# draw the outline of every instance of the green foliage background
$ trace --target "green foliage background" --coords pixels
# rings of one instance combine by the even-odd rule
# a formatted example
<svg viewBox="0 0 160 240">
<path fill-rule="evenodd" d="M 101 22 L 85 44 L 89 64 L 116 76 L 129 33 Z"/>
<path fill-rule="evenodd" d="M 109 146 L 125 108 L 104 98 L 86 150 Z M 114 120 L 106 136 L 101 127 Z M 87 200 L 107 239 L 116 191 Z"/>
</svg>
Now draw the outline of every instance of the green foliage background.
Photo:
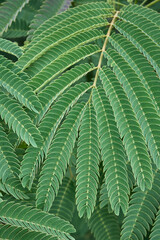
<svg viewBox="0 0 160 240">
<path fill-rule="evenodd" d="M 29 239 L 42 240 L 55 239 L 97 240 L 160 239 L 160 171 L 160 45 L 160 19 L 159 15 L 160 5 L 159 0 L 127 0 L 73 0 L 0 0 L 0 7 L 0 239 Z"/>
</svg>

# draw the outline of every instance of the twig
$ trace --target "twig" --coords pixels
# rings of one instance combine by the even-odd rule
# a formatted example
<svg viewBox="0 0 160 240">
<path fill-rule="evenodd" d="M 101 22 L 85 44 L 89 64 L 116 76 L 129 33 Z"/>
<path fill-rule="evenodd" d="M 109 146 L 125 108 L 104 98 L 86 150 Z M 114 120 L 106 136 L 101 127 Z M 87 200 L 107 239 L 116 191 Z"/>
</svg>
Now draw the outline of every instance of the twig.
<svg viewBox="0 0 160 240">
<path fill-rule="evenodd" d="M 149 7 L 159 2 L 160 2 L 160 0 L 154 0 L 154 1 L 146 5 L 146 7 Z"/>
</svg>

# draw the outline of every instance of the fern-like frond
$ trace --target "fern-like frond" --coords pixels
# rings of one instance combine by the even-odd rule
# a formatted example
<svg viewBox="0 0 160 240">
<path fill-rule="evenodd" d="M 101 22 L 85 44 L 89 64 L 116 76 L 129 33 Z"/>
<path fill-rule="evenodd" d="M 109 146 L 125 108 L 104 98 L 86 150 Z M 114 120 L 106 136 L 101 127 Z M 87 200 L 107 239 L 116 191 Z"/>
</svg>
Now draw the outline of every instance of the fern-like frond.
<svg viewBox="0 0 160 240">
<path fill-rule="evenodd" d="M 151 162 L 143 135 L 132 108 L 131 104 L 120 83 L 113 73 L 109 68 L 103 67 L 100 72 L 100 77 L 101 77 L 106 94 L 109 98 L 109 100 L 114 112 L 115 119 L 117 123 L 121 138 L 123 138 L 123 142 L 127 153 L 127 155 L 131 164 L 135 179 L 136 179 L 138 184 L 143 191 L 146 188 L 151 188 L 152 184 L 152 171 Z"/>
<path fill-rule="evenodd" d="M 22 54 L 23 52 L 21 48 L 15 43 L 5 39 L 0 38 L 0 51 L 8 53 L 13 55 L 17 57 L 18 59 Z"/>
<path fill-rule="evenodd" d="M 104 207 L 110 203 L 109 201 L 107 187 L 105 183 L 103 183 L 101 187 L 99 201 L 99 207 L 100 209 Z"/>
<path fill-rule="evenodd" d="M 88 222 L 89 227 L 94 235 L 96 240 L 119 240 L 120 238 L 120 230 L 117 216 L 116 216 L 112 213 L 108 213 L 108 211 L 107 207 L 105 207 L 101 209 L 97 206 L 96 207 L 93 214 L 92 214 L 91 218 Z"/>
<path fill-rule="evenodd" d="M 41 108 L 41 105 L 36 96 L 33 92 L 31 88 L 25 83 L 23 79 L 19 78 L 21 77 L 19 76 L 13 72 L 8 68 L 4 66 L 0 66 L 0 85 L 4 87 L 7 91 L 15 97 L 18 101 L 31 110 L 37 113 L 38 113 L 40 108 Z"/>
<path fill-rule="evenodd" d="M 45 0 L 41 6 L 40 10 L 37 13 L 34 17 L 34 18 L 30 25 L 29 38 L 28 36 L 29 41 L 32 37 L 33 32 L 44 22 L 48 19 L 54 16 L 55 15 L 60 13 L 66 10 L 71 4 L 72 0 L 58 0 L 60 1 L 54 0 Z"/>
<path fill-rule="evenodd" d="M 68 68 L 75 64 L 81 60 L 96 53 L 100 52 L 99 46 L 91 44 L 93 45 L 90 45 L 79 47 L 76 49 L 63 55 L 63 54 L 59 56 L 56 60 L 52 62 L 44 68 L 38 74 L 33 77 L 29 83 L 33 88 L 34 90 L 34 92 L 38 92 L 46 86 L 46 84 L 50 83 L 53 78 L 60 74 Z"/>
<path fill-rule="evenodd" d="M 37 74 L 39 77 L 39 73 L 42 73 L 48 65 L 53 64 L 55 65 L 58 62 L 63 64 L 63 58 L 68 56 L 68 54 L 72 54 L 74 50 L 83 45 L 94 41 L 97 39 L 104 37 L 104 33 L 102 31 L 95 29 L 94 30 L 90 30 L 87 32 L 81 33 L 71 37 L 71 38 L 66 40 L 62 42 L 56 46 L 50 49 L 37 60 L 39 61 L 36 61 L 26 70 L 28 74 L 32 77 L 31 80 L 32 83 L 32 78 L 35 79 Z M 78 61 L 78 57 L 76 61 L 78 62 L 82 59 L 80 55 Z M 85 58 L 85 57 L 86 56 L 82 57 Z M 55 74 L 55 72 L 52 73 Z M 32 84 L 33 85 L 34 81 Z"/>
<path fill-rule="evenodd" d="M 76 8 L 70 8 L 69 10 L 62 13 L 58 15 L 54 16 L 46 21 L 35 31 L 33 35 L 33 39 L 27 48 L 28 49 L 30 48 L 39 41 L 41 40 L 50 34 L 58 30 L 59 28 L 59 30 L 68 25 L 77 21 L 79 20 L 77 19 L 84 19 L 84 14 L 86 14 L 89 10 L 90 14 L 92 10 L 92 16 L 94 16 L 94 12 L 98 10 L 101 11 L 101 9 L 104 9 L 105 10 L 105 14 L 110 15 L 111 15 L 111 12 L 115 12 L 114 11 L 113 7 L 108 4 L 103 2 L 98 2 L 100 3 L 93 3 L 80 6 Z M 82 15 L 82 18 L 79 16 Z"/>
<path fill-rule="evenodd" d="M 88 104 L 85 111 L 80 128 L 80 131 L 78 141 L 77 163 L 76 168 L 76 175 L 77 173 L 76 181 L 76 199 L 77 209 L 80 217 L 85 216 L 89 219 L 94 210 L 96 202 L 97 196 L 98 180 L 99 172 L 99 150 L 98 133 L 98 129 L 96 119 L 96 115 L 93 106 L 90 104 Z"/>
<path fill-rule="evenodd" d="M 20 163 L 16 155 L 12 146 L 7 137 L 7 135 L 4 130 L 2 126 L 0 124 L 0 179 L 3 183 L 5 182 L 7 178 L 11 177 L 18 176 L 19 173 L 19 169 Z"/>
<path fill-rule="evenodd" d="M 157 44 L 152 41 L 152 39 L 147 36 L 144 31 L 142 33 L 141 29 L 140 29 L 131 22 L 121 21 L 117 21 L 115 25 L 116 29 L 121 33 L 138 48 L 140 52 L 144 54 L 144 55 L 153 66 L 158 75 L 160 76 L 160 57 L 159 59 L 160 53 L 160 48 Z"/>
<path fill-rule="evenodd" d="M 74 184 L 72 180 L 66 177 L 64 179 L 63 177 L 63 182 L 59 189 L 57 197 L 56 197 L 50 210 L 49 213 L 52 213 L 57 216 L 68 221 L 71 221 L 72 219 L 75 208 L 75 188 Z"/>
<path fill-rule="evenodd" d="M 125 214 L 127 210 L 129 198 L 128 200 L 129 189 L 127 172 L 126 163 L 126 156 L 123 147 L 114 118 L 113 112 L 105 93 L 101 87 L 97 89 L 93 89 L 93 101 L 96 112 L 97 119 L 99 132 L 99 136 L 101 152 L 103 163 L 105 175 L 105 182 L 107 186 L 108 194 L 110 200 L 111 206 L 115 213 L 115 214 L 119 215 L 120 207 Z"/>
<path fill-rule="evenodd" d="M 40 176 L 37 192 L 37 206 L 44 209 L 45 211 L 49 211 L 51 207 L 55 197 L 57 195 L 59 187 L 59 183 L 62 183 L 63 176 L 65 173 L 75 144 L 76 138 L 78 134 L 78 129 L 81 119 L 83 115 L 85 104 L 76 104 L 74 108 L 70 111 L 66 119 L 61 126 L 54 139 L 49 150 L 48 154 L 41 172 L 41 178 Z"/>
<path fill-rule="evenodd" d="M 41 141 L 41 137 L 39 132 L 38 130 L 33 124 L 29 117 L 22 108 L 16 101 L 5 94 L 4 92 L 0 91 L 0 114 L 2 119 L 4 119 L 5 123 L 8 124 L 8 125 L 10 129 L 12 126 L 13 131 L 24 141 L 29 145 L 30 144 L 35 147 L 37 147 L 37 144 Z"/>
<path fill-rule="evenodd" d="M 4 34 L 2 33 L 6 31 L 11 24 L 16 18 L 18 14 L 22 9 L 29 1 L 30 0 L 17 0 L 11 1 L 13 0 L 6 0 L 0 7 L 0 35 Z"/>
<path fill-rule="evenodd" d="M 18 227 L 16 228 L 22 227 L 22 229 L 25 229 L 41 233 L 45 233 L 48 235 L 53 235 L 51 236 L 56 237 L 59 239 L 63 240 L 74 239 L 69 235 L 75 231 L 73 226 L 68 222 L 55 216 L 52 214 L 46 213 L 39 210 L 31 207 L 29 206 L 22 205 L 18 203 L 3 201 L 0 205 L 0 218 L 1 222 L 8 225 Z"/>
<path fill-rule="evenodd" d="M 160 27 L 154 22 L 149 20 L 151 19 L 147 18 L 146 19 L 146 16 L 143 16 L 141 12 L 141 14 L 139 14 L 135 11 L 132 10 L 127 12 L 125 7 L 125 11 L 120 14 L 119 17 L 121 19 L 124 21 L 132 23 L 135 26 L 157 45 L 158 46 L 160 46 Z M 150 15 L 150 12 L 148 12 L 148 15 Z M 154 28 L 154 32 L 153 30 Z M 160 17 L 159 18 L 160 20 Z"/>
<path fill-rule="evenodd" d="M 29 27 L 26 21 L 21 19 L 16 19 L 16 20 L 14 23 L 13 21 L 11 25 L 8 29 L 6 33 L 5 31 L 2 36 L 4 38 L 10 39 L 25 38 L 27 35 L 27 33 L 29 29 Z"/>
<path fill-rule="evenodd" d="M 155 11 L 150 8 L 145 8 L 139 5 L 133 4 L 135 5 L 130 5 L 126 6 L 123 10 L 127 12 L 133 12 L 139 15 L 140 16 L 142 16 L 146 18 L 146 19 L 151 21 L 152 23 L 158 25 L 156 26 L 160 28 L 160 18 L 159 13 Z"/>
<path fill-rule="evenodd" d="M 14 177 L 9 177 L 11 178 L 6 178 L 8 179 L 4 182 L 6 183 L 0 182 L 0 191 L 1 191 L 9 195 L 11 195 L 16 199 L 29 199 L 29 198 L 24 191 L 24 188 L 23 188 L 19 179 Z"/>
<path fill-rule="evenodd" d="M 156 217 L 154 225 L 152 229 L 152 231 L 150 235 L 150 240 L 155 240 L 160 239 L 160 230 L 159 232 L 160 228 L 160 210 L 159 210 Z"/>
<path fill-rule="evenodd" d="M 0 223 L 0 235 L 1 239 L 14 240 L 24 240 L 24 239 L 28 240 L 32 239 L 33 240 L 59 240 L 59 238 L 55 237 L 51 236 L 53 235 L 48 235 L 44 233 L 40 233 L 33 231 L 28 230 L 21 227 L 10 226 L 6 225 L 1 225 Z"/>
<path fill-rule="evenodd" d="M 24 159 L 22 162 L 21 172 L 22 184 L 24 187 L 28 186 L 30 190 L 32 185 L 37 169 L 41 162 L 43 157 L 44 157 L 44 152 L 46 156 L 47 154 L 49 149 L 53 138 L 58 127 L 65 114 L 65 113 L 69 111 L 70 107 L 72 107 L 85 92 L 90 88 L 90 84 L 86 83 L 80 83 L 82 84 L 78 84 L 66 92 L 55 104 L 48 112 L 41 123 L 39 127 L 39 130 L 43 138 L 43 142 L 40 147 L 36 149 L 32 147 L 28 148 L 26 154 L 25 156 L 24 154 Z"/>
<path fill-rule="evenodd" d="M 158 168 L 160 168 L 160 135 L 159 137 L 160 129 L 160 117 L 157 112 L 152 100 L 149 95 L 147 90 L 135 72 L 119 54 L 115 51 L 111 49 L 108 49 L 107 54 L 106 53 L 108 60 L 108 64 L 113 67 L 113 70 L 121 83 L 128 97 L 141 127 L 142 131 L 147 143 L 152 157 L 154 161 Z"/>
<path fill-rule="evenodd" d="M 23 80 L 23 81 L 27 83 L 29 81 L 29 77 L 27 73 L 23 72 L 20 72 L 21 69 L 19 67 L 15 66 L 15 64 L 10 60 L 1 55 L 0 56 L 0 65 L 8 69 L 10 70 L 8 71 L 12 71 L 14 74 L 19 75 L 17 76 Z"/>
<path fill-rule="evenodd" d="M 113 46 L 119 53 L 136 73 L 141 80 L 148 92 L 153 102 L 156 107 L 158 112 L 160 112 L 160 97 L 159 99 L 160 91 L 160 82 L 158 77 L 152 66 L 149 63 L 145 57 L 137 50 L 135 46 L 124 37 L 122 35 L 118 34 L 112 34 L 112 35 L 109 39 L 109 40 Z"/>
<path fill-rule="evenodd" d="M 57 30 L 52 29 L 51 33 L 49 33 L 43 38 L 42 38 L 26 51 L 24 55 L 21 57 L 17 63 L 20 67 L 24 70 L 28 67 L 40 57 L 44 54 L 50 49 L 54 47 L 59 45 L 61 43 L 66 40 L 68 40 L 72 37 L 84 32 L 87 32 L 96 28 L 99 28 L 108 24 L 108 22 L 106 18 L 112 14 L 105 10 L 107 9 L 102 8 L 102 9 L 99 8 L 94 10 L 94 16 L 93 14 L 93 10 L 89 10 L 84 12 L 77 13 L 73 18 L 71 22 L 66 20 L 67 22 L 66 27 L 65 25 L 61 28 Z"/>
<path fill-rule="evenodd" d="M 155 170 L 154 171 L 154 178 L 153 185 L 151 190 L 147 190 L 143 192 L 137 187 L 135 188 L 132 196 L 130 201 L 130 205 L 128 209 L 128 211 L 124 219 L 123 225 L 122 225 L 121 240 L 125 240 L 132 239 L 143 240 L 147 233 L 150 229 L 151 224 L 152 225 L 160 203 L 160 175 L 159 171 Z"/>
<path fill-rule="evenodd" d="M 96 68 L 92 63 L 91 65 L 87 63 L 85 64 L 81 64 L 72 68 L 66 72 L 62 74 L 59 78 L 55 79 L 52 83 L 41 92 L 39 93 L 38 97 L 42 105 L 41 111 L 40 112 L 37 116 L 36 118 L 38 122 L 42 119 L 49 108 L 52 104 L 64 91 L 81 78 L 90 72 L 96 69 Z"/>
</svg>

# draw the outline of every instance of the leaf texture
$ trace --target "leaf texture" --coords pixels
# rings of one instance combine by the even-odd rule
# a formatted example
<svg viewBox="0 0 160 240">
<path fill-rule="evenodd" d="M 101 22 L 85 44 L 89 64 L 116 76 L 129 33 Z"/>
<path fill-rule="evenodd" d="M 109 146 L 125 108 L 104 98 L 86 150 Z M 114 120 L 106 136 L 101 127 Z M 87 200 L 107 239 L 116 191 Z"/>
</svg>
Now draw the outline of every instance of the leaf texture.
<svg viewBox="0 0 160 240">
<path fill-rule="evenodd" d="M 33 87 L 34 91 L 34 92 L 38 92 L 42 89 L 53 80 L 56 76 L 60 74 L 68 68 L 75 64 L 81 60 L 86 58 L 87 57 L 96 53 L 100 52 L 100 50 L 98 46 L 96 45 L 86 45 L 88 46 L 84 46 L 77 48 L 77 49 L 63 55 L 58 58 L 54 61 L 52 62 L 48 65 L 40 72 L 32 78 L 32 79 L 29 84 Z"/>
<path fill-rule="evenodd" d="M 160 112 L 160 101 L 159 97 L 160 91 L 160 86 L 159 79 L 157 75 L 152 67 L 144 56 L 137 50 L 135 46 L 124 37 L 122 35 L 118 34 L 112 34 L 112 35 L 109 39 L 111 43 L 113 46 L 125 60 L 136 73 L 141 80 L 143 84 L 147 90 L 151 98 L 157 109 L 158 113 Z"/>
<path fill-rule="evenodd" d="M 27 33 L 29 29 L 29 27 L 26 21 L 22 19 L 16 19 L 16 20 L 14 23 L 13 21 L 11 25 L 8 29 L 6 33 L 5 31 L 2 36 L 3 38 L 12 39 L 16 39 L 20 38 L 24 37 L 23 38 L 27 36 Z"/>
<path fill-rule="evenodd" d="M 42 106 L 41 110 L 36 119 L 37 119 L 38 122 L 42 119 L 49 108 L 56 99 L 66 90 L 72 85 L 82 78 L 84 76 L 92 71 L 96 69 L 96 67 L 92 64 L 84 63 L 86 64 L 81 64 L 74 67 L 62 74 L 61 76 L 54 80 L 51 84 L 38 94 L 38 97 L 42 105 Z"/>
<path fill-rule="evenodd" d="M 72 54 L 75 50 L 83 45 L 94 41 L 97 39 L 104 37 L 104 33 L 102 31 L 95 29 L 94 30 L 90 30 L 86 32 L 83 32 L 79 34 L 77 34 L 63 41 L 57 45 L 51 48 L 41 56 L 38 60 L 31 64 L 29 68 L 26 70 L 28 74 L 32 77 L 31 81 L 35 78 L 37 74 L 41 73 L 47 66 L 54 63 L 55 64 L 61 60 L 61 61 L 63 65 L 63 57 L 65 57 L 69 55 L 67 54 Z M 32 84 L 34 89 L 34 82 L 30 84 Z M 79 60 L 81 60 L 81 56 L 80 55 Z"/>
<path fill-rule="evenodd" d="M 105 184 L 107 185 L 108 195 L 110 200 L 111 206 L 114 211 L 116 215 L 119 215 L 120 207 L 125 215 L 128 207 L 128 203 L 129 199 L 128 200 L 129 189 L 127 171 L 126 165 L 125 160 L 126 162 L 126 156 L 123 147 L 114 118 L 113 112 L 108 100 L 107 99 L 104 91 L 101 87 L 97 89 L 93 89 L 93 102 L 95 109 L 97 118 L 98 126 L 99 137 L 101 152 L 103 163 L 105 175 Z"/>
<path fill-rule="evenodd" d="M 42 169 L 38 187 L 37 192 L 37 203 L 38 208 L 42 208 L 46 211 L 49 211 L 56 196 L 58 192 L 59 187 L 59 183 L 62 183 L 62 180 L 65 173 L 75 144 L 76 138 L 78 134 L 78 129 L 83 113 L 85 104 L 77 104 L 70 112 L 67 117 L 65 121 L 63 122 L 52 143 Z"/>
<path fill-rule="evenodd" d="M 155 70 L 159 76 L 160 78 L 160 62 L 159 58 L 160 54 L 160 47 L 155 44 L 148 36 L 137 27 L 133 24 L 129 22 L 123 22 L 117 21 L 115 25 L 116 29 L 121 33 L 138 48 L 140 52 L 144 54 L 144 55 L 153 66 Z"/>
<path fill-rule="evenodd" d="M 37 14 L 35 15 L 33 20 L 31 24 L 30 23 L 30 28 L 29 35 L 28 39 L 31 39 L 32 37 L 33 32 L 44 22 L 48 19 L 55 15 L 60 13 L 66 10 L 70 7 L 72 0 L 62 0 L 58 1 L 54 0 L 45 0 L 41 6 L 41 7 Z"/>
<path fill-rule="evenodd" d="M 72 225 L 68 222 L 55 216 L 52 214 L 46 213 L 31 207 L 12 202 L 3 201 L 0 205 L 0 216 L 1 222 L 5 223 L 12 226 L 18 227 L 22 227 L 22 229 L 25 229 L 37 232 L 45 233 L 48 235 L 52 235 L 53 237 L 57 237 L 62 240 L 73 239 L 70 235 L 70 233 L 74 232 L 74 229 Z"/>
<path fill-rule="evenodd" d="M 28 230 L 21 227 L 10 226 L 6 225 L 0 225 L 0 235 L 1 239 L 18 240 L 23 240 L 25 238 L 27 240 L 31 240 L 29 239 L 36 240 L 60 240 L 56 237 L 51 236 L 53 235 L 48 235 L 44 233 L 40 233 Z"/>
<path fill-rule="evenodd" d="M 7 179 L 5 182 L 6 183 L 0 182 L 0 190 L 5 193 L 9 195 L 11 195 L 16 199 L 21 199 L 19 200 L 25 199 L 29 199 L 28 195 L 26 195 L 26 194 L 21 184 L 21 183 L 18 178 L 12 177 L 8 178 Z"/>
<path fill-rule="evenodd" d="M 2 126 L 0 124 L 0 167 L 0 178 L 3 183 L 5 182 L 7 178 L 12 177 L 10 176 L 14 177 L 18 176 L 19 172 L 19 169 L 20 163 L 8 138 L 7 139 L 7 135 L 4 130 Z"/>
<path fill-rule="evenodd" d="M 157 25 L 157 27 L 160 27 L 160 18 L 159 13 L 155 11 L 150 8 L 145 8 L 140 5 L 136 5 L 136 4 L 134 5 L 128 5 L 127 8 L 126 6 L 124 10 L 127 12 L 132 12 L 144 17 L 148 20 L 149 20 L 153 23 Z"/>
<path fill-rule="evenodd" d="M 21 103 L 25 106 L 37 113 L 38 113 L 40 108 L 41 108 L 41 105 L 36 96 L 33 92 L 31 88 L 25 83 L 23 79 L 19 78 L 21 77 L 19 76 L 4 66 L 0 66 L 0 84 Z"/>
<path fill-rule="evenodd" d="M 113 214 L 109 214 L 107 208 L 108 207 L 105 207 L 101 209 L 100 210 L 98 206 L 96 206 L 95 210 L 90 220 L 88 221 L 89 227 L 97 240 L 111 240 L 115 239 L 116 240 L 120 239 L 120 231 L 117 217 Z"/>
<path fill-rule="evenodd" d="M 157 214 L 156 219 L 154 225 L 152 229 L 152 231 L 150 235 L 150 239 L 152 240 L 156 240 L 156 239 L 160 238 L 160 234 L 159 230 L 160 226 L 160 209 Z"/>
<path fill-rule="evenodd" d="M 14 3 L 12 0 L 8 0 L 2 4 L 0 8 L 0 35 L 2 35 L 5 30 L 6 32 L 8 28 L 11 24 L 13 20 L 14 22 L 18 14 L 22 9 L 29 1 L 30 0 L 14 0 Z"/>
<path fill-rule="evenodd" d="M 76 173 L 77 174 L 76 181 L 76 199 L 77 209 L 80 217 L 87 215 L 88 220 L 90 218 L 95 206 L 96 202 L 98 184 L 99 168 L 99 150 L 98 133 L 98 129 L 97 125 L 95 112 L 92 105 L 88 104 L 85 111 L 80 128 L 79 138 L 78 139 L 78 143 Z"/>
<path fill-rule="evenodd" d="M 13 55 L 17 57 L 18 58 L 22 55 L 23 51 L 22 50 L 17 44 L 6 39 L 4 39 L 0 38 L 0 51 L 2 51 Z"/>
<path fill-rule="evenodd" d="M 13 127 L 12 128 L 13 130 L 18 136 L 19 137 L 29 145 L 30 143 L 33 147 L 37 147 L 37 144 L 41 141 L 41 137 L 38 130 L 33 124 L 29 117 L 28 116 L 22 108 L 15 100 L 11 98 L 1 91 L 0 92 L 0 110 L 1 118 L 4 119 L 5 123 L 8 124 L 9 128 Z"/>
<path fill-rule="evenodd" d="M 131 164 L 135 179 L 142 190 L 145 190 L 145 188 L 152 188 L 152 173 L 151 162 L 143 135 L 140 127 L 138 123 L 130 103 L 120 83 L 117 79 L 113 73 L 109 68 L 103 67 L 100 73 L 100 77 L 101 77 L 106 94 L 109 98 L 109 100 L 114 112 L 115 119 L 117 123 L 121 138 L 123 138 L 123 141 L 127 155 Z"/>
<path fill-rule="evenodd" d="M 43 143 L 36 149 L 32 147 L 28 148 L 25 155 L 24 154 L 24 159 L 22 162 L 21 173 L 20 177 L 24 179 L 22 179 L 22 184 L 25 188 L 27 185 L 30 190 L 35 177 L 35 173 L 36 173 L 39 166 L 42 161 L 44 154 L 47 155 L 49 149 L 56 131 L 64 116 L 66 112 L 70 111 L 69 110 L 78 100 L 90 87 L 90 85 L 86 83 L 80 83 L 82 84 L 78 84 L 66 92 L 47 113 L 45 117 L 39 126 L 39 130 L 43 138 Z"/>
<path fill-rule="evenodd" d="M 86 19 L 80 20 L 65 27 L 62 27 L 65 29 L 61 29 L 56 31 L 49 35 L 47 35 L 43 40 L 43 38 L 32 47 L 28 49 L 25 54 L 21 57 L 17 63 L 24 71 L 29 65 L 35 61 L 44 54 L 49 49 L 57 45 L 63 41 L 67 39 L 68 39 L 76 34 L 96 28 L 104 26 L 108 23 L 106 19 L 98 17 L 94 16 L 96 17 L 87 18 L 87 22 L 86 23 Z M 78 16 L 76 16 L 80 18 L 82 17 Z"/>
<path fill-rule="evenodd" d="M 150 229 L 151 224 L 152 225 L 160 203 L 159 199 L 160 191 L 160 182 L 159 171 L 155 170 L 157 171 L 154 171 L 154 177 L 153 186 L 151 190 L 147 190 L 143 192 L 137 187 L 134 190 L 133 194 L 131 198 L 130 205 L 128 209 L 128 211 L 124 219 L 122 227 L 123 228 L 121 234 L 122 234 L 121 239 L 121 240 L 132 239 L 139 240 L 143 240 L 147 233 Z"/>
<path fill-rule="evenodd" d="M 113 10 L 113 6 L 112 8 L 109 4 L 102 2 L 98 2 L 100 3 L 93 3 L 80 6 L 76 8 L 70 8 L 69 10 L 62 13 L 58 15 L 56 15 L 46 21 L 34 32 L 32 41 L 29 45 L 27 49 L 31 48 L 33 45 L 41 39 L 45 38 L 46 36 L 63 27 L 69 25 L 77 20 L 78 19 L 74 17 L 76 16 L 80 17 L 80 16 L 83 12 L 85 13 L 92 10 L 93 15 L 96 9 L 97 10 L 105 9 L 105 11 L 109 13 L 110 15 Z M 83 17 L 82 20 L 84 17 L 83 15 Z"/>
<path fill-rule="evenodd" d="M 124 60 L 116 51 L 109 49 L 107 54 L 108 56 L 109 61 L 109 65 L 113 65 L 113 70 L 117 76 L 119 80 L 123 86 L 126 93 L 131 103 L 133 109 L 139 122 L 144 136 L 148 145 L 153 160 L 159 169 L 159 163 L 160 155 L 159 151 L 160 147 L 160 140 L 158 132 L 160 131 L 160 118 L 157 112 L 147 91 L 141 81 L 135 73 Z M 153 147 L 154 145 L 154 149 L 153 151 Z"/>
<path fill-rule="evenodd" d="M 56 197 L 50 210 L 50 213 L 52 213 L 57 216 L 68 221 L 71 221 L 72 219 L 75 208 L 75 188 L 74 184 L 72 180 L 64 176 L 62 184 L 59 189 L 57 197 Z"/>
</svg>

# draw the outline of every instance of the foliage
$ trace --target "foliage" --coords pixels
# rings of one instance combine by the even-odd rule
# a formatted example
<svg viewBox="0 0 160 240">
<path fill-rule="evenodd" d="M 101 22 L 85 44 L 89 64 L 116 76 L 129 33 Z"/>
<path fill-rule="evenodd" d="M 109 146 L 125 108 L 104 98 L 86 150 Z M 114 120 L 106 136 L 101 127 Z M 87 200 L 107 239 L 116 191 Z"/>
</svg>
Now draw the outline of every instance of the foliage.
<svg viewBox="0 0 160 240">
<path fill-rule="evenodd" d="M 94 239 L 98 240 L 159 239 L 160 211 L 160 86 L 160 19 L 158 11 L 158 1 L 127 1 L 83 0 L 79 1 L 63 0 L 56 1 L 52 0 L 13 0 L 1 1 L 0 9 L 0 151 L 0 239 L 7 239 L 24 240 L 31 239 L 52 240 Z"/>
</svg>

